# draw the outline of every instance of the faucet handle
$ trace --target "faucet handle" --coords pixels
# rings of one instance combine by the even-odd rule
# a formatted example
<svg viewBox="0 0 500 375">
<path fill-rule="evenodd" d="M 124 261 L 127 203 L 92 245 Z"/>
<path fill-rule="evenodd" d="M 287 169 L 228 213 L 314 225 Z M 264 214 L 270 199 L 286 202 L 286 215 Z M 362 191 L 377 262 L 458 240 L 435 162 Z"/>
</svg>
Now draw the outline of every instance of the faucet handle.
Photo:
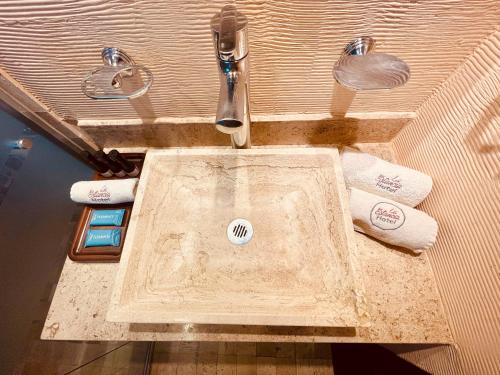
<svg viewBox="0 0 500 375">
<path fill-rule="evenodd" d="M 248 53 L 247 30 L 247 19 L 243 14 L 238 12 L 235 6 L 231 5 L 225 5 L 220 12 L 214 15 L 211 21 L 211 25 L 214 41 L 214 46 L 216 50 L 216 54 L 219 59 L 226 61 L 235 61 L 244 58 Z"/>
<path fill-rule="evenodd" d="M 220 28 L 218 42 L 218 48 L 219 54 L 226 55 L 230 55 L 234 54 L 236 34 L 237 18 L 237 11 L 235 7 L 231 5 L 226 5 L 221 9 L 220 16 Z"/>
</svg>

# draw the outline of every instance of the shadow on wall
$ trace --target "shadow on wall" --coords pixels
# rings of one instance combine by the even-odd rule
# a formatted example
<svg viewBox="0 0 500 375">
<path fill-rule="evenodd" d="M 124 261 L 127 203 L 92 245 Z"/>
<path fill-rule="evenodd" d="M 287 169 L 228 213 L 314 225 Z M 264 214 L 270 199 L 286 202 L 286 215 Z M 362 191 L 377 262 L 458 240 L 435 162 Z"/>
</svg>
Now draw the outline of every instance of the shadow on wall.
<svg viewBox="0 0 500 375">
<path fill-rule="evenodd" d="M 344 87 L 335 81 L 333 85 L 331 106 L 330 110 L 331 114 L 334 119 L 339 119 L 344 118 L 350 107 L 356 95 L 356 91 L 350 90 Z"/>
<path fill-rule="evenodd" d="M 494 101 L 490 102 L 488 106 L 485 106 L 480 115 L 480 117 L 473 128 L 468 132 L 466 139 L 466 143 L 471 147 L 475 149 L 482 154 L 494 154 L 500 152 L 500 145 L 498 140 L 500 139 L 500 118 L 500 97 L 496 97 Z"/>
</svg>

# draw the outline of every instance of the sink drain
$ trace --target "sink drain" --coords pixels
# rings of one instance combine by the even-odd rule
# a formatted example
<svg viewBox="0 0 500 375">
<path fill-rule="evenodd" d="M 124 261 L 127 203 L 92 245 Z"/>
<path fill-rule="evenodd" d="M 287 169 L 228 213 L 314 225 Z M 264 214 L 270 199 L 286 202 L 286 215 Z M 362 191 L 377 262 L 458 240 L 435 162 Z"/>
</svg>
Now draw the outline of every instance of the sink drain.
<svg viewBox="0 0 500 375">
<path fill-rule="evenodd" d="M 243 245 L 249 242 L 253 235 L 253 228 L 251 223 L 245 219 L 239 218 L 234 220 L 228 225 L 227 230 L 227 236 L 230 242 L 236 245 Z"/>
</svg>

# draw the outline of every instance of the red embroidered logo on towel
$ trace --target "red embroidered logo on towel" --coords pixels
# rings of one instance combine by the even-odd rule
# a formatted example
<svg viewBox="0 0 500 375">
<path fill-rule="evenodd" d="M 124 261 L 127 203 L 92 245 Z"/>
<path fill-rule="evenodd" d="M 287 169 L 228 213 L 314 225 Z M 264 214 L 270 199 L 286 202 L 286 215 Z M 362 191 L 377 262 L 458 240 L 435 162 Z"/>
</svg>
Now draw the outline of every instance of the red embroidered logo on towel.
<svg viewBox="0 0 500 375">
<path fill-rule="evenodd" d="M 376 178 L 376 183 L 375 187 L 376 187 L 382 190 L 392 193 L 394 193 L 399 190 L 402 186 L 401 180 L 398 177 L 400 176 L 390 177 L 386 177 L 385 175 L 381 174 Z"/>
<path fill-rule="evenodd" d="M 373 225 L 378 228 L 384 230 L 393 230 L 397 229 L 402 226 L 405 220 L 405 216 L 403 211 L 395 205 L 387 202 L 379 202 L 373 206 L 370 215 L 370 220 Z"/>
<path fill-rule="evenodd" d="M 108 191 L 106 186 L 103 186 L 102 188 L 98 190 L 92 190 L 91 188 L 88 194 L 89 199 L 94 202 L 106 202 L 110 201 L 111 193 Z"/>
</svg>

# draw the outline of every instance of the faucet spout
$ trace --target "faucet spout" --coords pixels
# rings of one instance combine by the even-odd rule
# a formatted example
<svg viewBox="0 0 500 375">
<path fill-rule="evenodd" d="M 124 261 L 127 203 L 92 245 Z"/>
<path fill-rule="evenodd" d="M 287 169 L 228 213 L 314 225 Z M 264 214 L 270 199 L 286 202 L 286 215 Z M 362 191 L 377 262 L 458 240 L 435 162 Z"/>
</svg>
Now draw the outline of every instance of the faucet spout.
<svg viewBox="0 0 500 375">
<path fill-rule="evenodd" d="M 236 62 L 228 62 L 220 61 L 220 84 L 219 97 L 216 116 L 216 129 L 231 136 L 233 147 L 238 148 L 250 148 L 250 136 L 249 132 L 250 126 L 250 121 L 248 101 L 248 93 L 246 59 Z"/>
<path fill-rule="evenodd" d="M 248 65 L 247 19 L 231 5 L 227 5 L 212 18 L 211 25 L 218 67 L 220 83 L 219 97 L 216 116 L 216 129 L 231 136 L 233 148 L 250 148 L 250 117 L 248 81 L 249 72 Z"/>
</svg>

